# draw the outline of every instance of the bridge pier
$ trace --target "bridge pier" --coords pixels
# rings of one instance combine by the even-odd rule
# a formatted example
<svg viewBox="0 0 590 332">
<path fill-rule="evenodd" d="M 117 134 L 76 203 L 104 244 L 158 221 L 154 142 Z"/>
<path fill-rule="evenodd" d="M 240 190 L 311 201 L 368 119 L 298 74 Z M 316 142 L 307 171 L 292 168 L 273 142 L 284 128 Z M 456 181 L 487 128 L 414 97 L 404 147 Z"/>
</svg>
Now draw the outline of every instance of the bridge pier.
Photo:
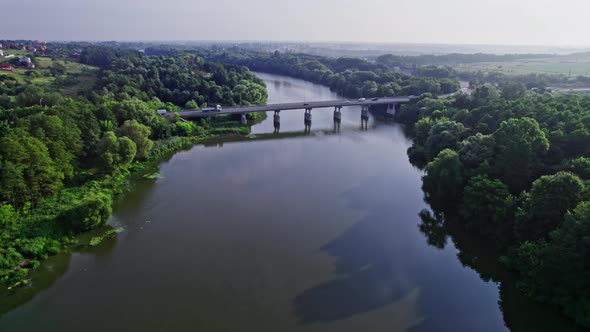
<svg viewBox="0 0 590 332">
<path fill-rule="evenodd" d="M 361 115 L 361 119 L 364 120 L 368 120 L 369 116 L 369 107 L 368 105 L 364 105 L 362 106 Z"/>
<path fill-rule="evenodd" d="M 389 115 L 395 116 L 401 105 L 396 103 L 391 103 L 393 104 L 389 104 L 387 108 L 387 112 L 385 112 Z"/>
<path fill-rule="evenodd" d="M 334 127 L 333 132 L 336 133 L 340 133 L 340 129 L 341 123 L 340 121 L 334 121 Z"/>
<path fill-rule="evenodd" d="M 334 112 L 334 122 L 336 122 L 340 123 L 341 121 L 341 106 L 336 106 Z"/>
<path fill-rule="evenodd" d="M 313 109 L 309 108 L 306 108 L 305 111 L 304 118 L 304 122 L 306 125 L 307 127 L 308 123 L 310 127 L 311 125 L 312 117 L 311 110 Z"/>
<path fill-rule="evenodd" d="M 360 127 L 361 131 L 368 131 L 368 117 L 366 118 L 361 118 L 361 125 Z"/>
<path fill-rule="evenodd" d="M 389 104 L 387 107 L 387 111 L 386 113 L 390 115 L 395 115 L 395 104 Z"/>
<path fill-rule="evenodd" d="M 241 116 L 240 123 L 243 125 L 247 125 L 247 120 L 246 113 L 242 113 Z"/>
<path fill-rule="evenodd" d="M 280 110 L 276 110 L 274 111 L 273 122 L 276 128 L 277 125 L 280 126 L 280 116 L 279 114 Z"/>
</svg>

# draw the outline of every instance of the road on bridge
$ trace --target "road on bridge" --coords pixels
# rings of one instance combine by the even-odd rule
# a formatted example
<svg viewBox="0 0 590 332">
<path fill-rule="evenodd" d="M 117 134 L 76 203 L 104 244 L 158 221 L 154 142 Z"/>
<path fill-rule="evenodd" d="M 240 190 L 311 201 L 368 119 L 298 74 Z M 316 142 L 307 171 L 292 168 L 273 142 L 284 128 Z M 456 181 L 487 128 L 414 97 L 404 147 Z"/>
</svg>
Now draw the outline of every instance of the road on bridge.
<svg viewBox="0 0 590 332">
<path fill-rule="evenodd" d="M 225 114 L 243 114 L 253 112 L 281 111 L 303 109 L 330 108 L 334 107 L 355 106 L 387 105 L 392 104 L 408 103 L 413 97 L 384 97 L 382 98 L 369 98 L 365 100 L 351 100 L 347 99 L 343 100 L 315 101 L 292 103 L 247 106 L 225 107 L 220 111 L 210 110 L 206 111 L 202 110 L 182 110 L 177 112 L 179 116 L 185 119 L 207 117 Z"/>
</svg>

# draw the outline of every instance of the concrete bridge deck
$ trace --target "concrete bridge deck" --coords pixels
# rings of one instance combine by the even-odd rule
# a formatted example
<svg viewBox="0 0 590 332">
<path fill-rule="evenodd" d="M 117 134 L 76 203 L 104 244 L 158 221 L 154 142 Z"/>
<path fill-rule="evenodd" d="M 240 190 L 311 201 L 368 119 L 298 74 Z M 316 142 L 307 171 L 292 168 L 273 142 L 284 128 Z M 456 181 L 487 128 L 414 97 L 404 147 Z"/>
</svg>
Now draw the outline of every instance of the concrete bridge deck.
<svg viewBox="0 0 590 332">
<path fill-rule="evenodd" d="M 348 106 L 359 106 L 386 105 L 395 105 L 409 102 L 414 97 L 382 97 L 378 98 L 368 98 L 363 101 L 356 99 L 333 100 L 327 101 L 315 101 L 288 103 L 247 106 L 225 107 L 220 111 L 208 110 L 210 111 L 204 111 L 200 109 L 196 110 L 184 110 L 178 111 L 179 116 L 185 119 L 208 117 L 224 114 L 244 114 L 252 112 L 260 112 L 279 111 L 303 109 L 308 110 L 319 108 L 338 108 Z"/>
</svg>

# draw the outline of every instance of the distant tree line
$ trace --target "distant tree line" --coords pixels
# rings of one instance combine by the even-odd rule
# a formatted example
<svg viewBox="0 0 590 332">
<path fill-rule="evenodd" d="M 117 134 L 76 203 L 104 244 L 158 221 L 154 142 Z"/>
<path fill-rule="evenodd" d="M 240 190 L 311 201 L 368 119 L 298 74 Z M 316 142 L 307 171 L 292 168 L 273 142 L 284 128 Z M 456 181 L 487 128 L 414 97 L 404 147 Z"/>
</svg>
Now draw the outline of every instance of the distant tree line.
<svg viewBox="0 0 590 332">
<path fill-rule="evenodd" d="M 555 56 L 550 54 L 504 54 L 500 55 L 481 53 L 470 54 L 460 53 L 450 53 L 452 54 L 436 55 L 426 54 L 424 55 L 410 56 L 387 54 L 379 56 L 375 59 L 376 63 L 392 68 L 396 67 L 405 68 L 415 68 L 426 65 L 431 66 L 451 66 L 459 64 L 465 64 L 487 62 L 508 62 L 523 59 L 548 58 Z"/>
<path fill-rule="evenodd" d="M 97 93 L 103 96 L 111 96 L 117 100 L 126 100 L 134 97 L 144 101 L 148 101 L 155 97 L 164 102 L 169 102 L 183 107 L 187 104 L 194 108 L 198 106 L 218 103 L 228 106 L 238 105 L 259 104 L 264 102 L 267 96 L 264 82 L 250 72 L 244 66 L 226 65 L 206 61 L 202 58 L 194 55 L 184 54 L 172 56 L 148 57 L 135 51 L 131 52 L 125 51 L 125 56 L 120 55 L 121 50 L 109 48 L 101 48 L 94 47 L 85 49 L 82 53 L 81 62 L 102 67 L 97 88 Z M 107 61 L 109 65 L 102 65 Z"/>
<path fill-rule="evenodd" d="M 309 81 L 327 86 L 339 94 L 352 98 L 403 95 L 418 95 L 422 93 L 442 94 L 455 92 L 460 88 L 456 79 L 448 77 L 441 78 L 412 76 L 391 70 L 382 65 L 358 58 L 335 58 L 316 56 L 304 54 L 283 54 L 279 52 L 272 53 L 249 51 L 234 48 L 226 50 L 204 50 L 200 49 L 189 51 L 197 54 L 210 61 L 247 66 L 250 70 L 284 75 Z M 146 50 L 146 54 L 162 54 L 162 52 L 175 52 L 168 49 L 151 48 Z"/>
</svg>

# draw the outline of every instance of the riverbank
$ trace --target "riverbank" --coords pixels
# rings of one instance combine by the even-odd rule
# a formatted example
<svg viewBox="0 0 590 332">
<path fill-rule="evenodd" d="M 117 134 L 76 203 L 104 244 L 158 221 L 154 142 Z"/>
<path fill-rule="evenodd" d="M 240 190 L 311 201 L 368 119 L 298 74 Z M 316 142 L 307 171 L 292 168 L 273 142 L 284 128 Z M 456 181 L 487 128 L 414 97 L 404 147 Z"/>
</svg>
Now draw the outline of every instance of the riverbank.
<svg viewBox="0 0 590 332">
<path fill-rule="evenodd" d="M 107 230 L 105 234 L 90 238 L 88 243 L 81 243 L 78 239 L 85 233 L 104 226 L 112 214 L 112 205 L 115 197 L 126 192 L 129 179 L 134 176 L 140 176 L 155 165 L 177 153 L 203 141 L 229 135 L 246 135 L 250 133 L 250 126 L 244 126 L 226 117 L 206 124 L 206 131 L 202 131 L 200 136 L 183 137 L 177 136 L 155 142 L 147 159 L 117 170 L 98 179 L 90 181 L 81 186 L 62 189 L 57 195 L 40 201 L 34 208 L 30 206 L 18 212 L 5 204 L 0 211 L 0 222 L 12 227 L 11 237 L 3 238 L 4 265 L 12 268 L 0 270 L 0 290 L 10 291 L 16 288 L 25 286 L 30 282 L 29 273 L 39 267 L 45 259 L 68 249 L 69 246 L 91 245 L 103 236 L 115 236 Z M 262 121 L 266 118 L 265 114 L 249 119 L 254 123 Z"/>
</svg>

